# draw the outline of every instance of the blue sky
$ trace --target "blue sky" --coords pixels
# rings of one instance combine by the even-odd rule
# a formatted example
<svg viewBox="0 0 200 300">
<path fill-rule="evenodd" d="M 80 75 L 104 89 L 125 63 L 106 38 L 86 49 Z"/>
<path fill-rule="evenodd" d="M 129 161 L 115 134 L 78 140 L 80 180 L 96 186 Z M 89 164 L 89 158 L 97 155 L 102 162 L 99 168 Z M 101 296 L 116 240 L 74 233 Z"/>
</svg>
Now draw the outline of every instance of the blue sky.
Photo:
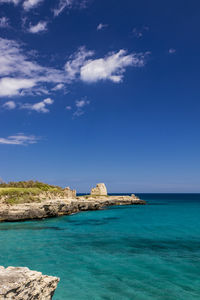
<svg viewBox="0 0 200 300">
<path fill-rule="evenodd" d="M 200 141 L 199 137 L 200 125 L 199 117 L 200 107 L 199 96 L 200 42 L 199 38 L 200 18 L 200 1 L 179 1 L 87 0 L 0 0 L 0 176 L 4 181 L 36 179 L 53 184 L 72 187 L 81 192 L 86 192 L 98 182 L 105 182 L 110 192 L 200 192 Z"/>
</svg>

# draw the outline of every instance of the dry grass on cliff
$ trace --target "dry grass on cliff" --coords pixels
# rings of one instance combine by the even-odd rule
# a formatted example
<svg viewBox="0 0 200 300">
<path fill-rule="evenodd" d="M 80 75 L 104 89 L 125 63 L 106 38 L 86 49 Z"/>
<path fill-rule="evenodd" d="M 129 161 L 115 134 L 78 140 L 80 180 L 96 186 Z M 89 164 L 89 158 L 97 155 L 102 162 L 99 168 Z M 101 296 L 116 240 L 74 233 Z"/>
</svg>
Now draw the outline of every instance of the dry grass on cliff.
<svg viewBox="0 0 200 300">
<path fill-rule="evenodd" d="M 62 190 L 62 188 L 58 186 L 54 185 L 50 185 L 46 183 L 41 182 L 37 181 L 29 180 L 27 181 L 9 182 L 8 183 L 2 182 L 0 182 L 0 188 L 37 188 L 44 191 L 48 191 L 54 189 L 58 190 Z"/>
<path fill-rule="evenodd" d="M 39 202 L 39 195 L 41 192 L 41 190 L 36 188 L 0 188 L 0 196 L 1 202 L 9 204 L 15 204 L 33 202 Z"/>
<path fill-rule="evenodd" d="M 51 195 L 58 195 L 63 193 L 62 188 L 55 186 L 51 186 L 47 184 L 38 182 L 34 182 L 30 181 L 28 182 L 23 182 L 17 183 L 13 182 L 8 184 L 0 184 L 0 203 L 4 203 L 12 205 L 16 204 L 27 203 L 36 202 L 40 202 L 46 199 Z"/>
</svg>

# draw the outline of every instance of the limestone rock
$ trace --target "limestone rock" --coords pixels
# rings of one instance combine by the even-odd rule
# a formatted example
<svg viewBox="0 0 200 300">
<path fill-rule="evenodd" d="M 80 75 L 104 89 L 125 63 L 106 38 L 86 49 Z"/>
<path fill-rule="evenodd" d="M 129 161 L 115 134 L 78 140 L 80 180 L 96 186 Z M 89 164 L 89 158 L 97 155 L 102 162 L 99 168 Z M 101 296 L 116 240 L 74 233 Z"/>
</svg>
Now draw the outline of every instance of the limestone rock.
<svg viewBox="0 0 200 300">
<path fill-rule="evenodd" d="M 96 188 L 92 188 L 91 191 L 91 195 L 103 196 L 107 196 L 107 191 L 106 187 L 104 183 L 98 183 L 96 186 Z"/>
<path fill-rule="evenodd" d="M 59 281 L 59 278 L 45 275 L 43 275 L 40 272 L 32 271 L 25 267 L 7 267 L 9 268 L 0 267 L 0 300 L 6 299 L 11 300 L 48 300 L 52 299 L 55 290 Z"/>
<path fill-rule="evenodd" d="M 68 198 L 60 199 L 43 200 L 42 202 L 36 203 L 37 202 L 12 205 L 4 204 L 0 204 L 0 222 L 9 221 L 7 222 L 35 219 L 40 219 L 65 215 L 68 215 L 82 211 L 93 210 L 98 210 L 104 207 L 114 205 L 142 205 L 147 203 L 143 200 L 141 200 L 135 196 L 125 196 L 121 195 L 117 196 L 109 196 L 105 197 L 105 195 L 100 196 L 96 197 L 96 195 L 87 195 L 85 196 L 80 196 L 75 199 L 66 199 Z"/>
<path fill-rule="evenodd" d="M 70 198 L 68 199 L 72 198 L 70 199 L 76 198 L 76 190 L 72 190 L 68 187 L 67 186 L 64 190 L 64 197 L 66 198 Z"/>
<path fill-rule="evenodd" d="M 81 211 L 92 210 L 96 210 L 101 208 L 102 204 L 95 200 L 91 202 L 91 201 L 71 199 L 56 199 L 54 200 L 43 201 L 42 203 L 29 203 L 13 205 L 0 205 L 0 222 L 7 221 L 19 221 L 33 219 L 39 219 L 67 215 Z"/>
<path fill-rule="evenodd" d="M 139 201 L 141 199 L 134 194 L 131 194 L 131 196 L 134 200 L 138 200 Z"/>
</svg>

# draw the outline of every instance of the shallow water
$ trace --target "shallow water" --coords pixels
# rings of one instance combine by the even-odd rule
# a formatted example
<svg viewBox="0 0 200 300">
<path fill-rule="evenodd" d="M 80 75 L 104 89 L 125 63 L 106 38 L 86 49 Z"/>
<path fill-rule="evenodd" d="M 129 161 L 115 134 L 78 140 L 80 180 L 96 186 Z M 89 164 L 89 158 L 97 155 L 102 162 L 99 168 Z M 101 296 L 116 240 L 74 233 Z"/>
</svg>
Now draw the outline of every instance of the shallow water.
<svg viewBox="0 0 200 300">
<path fill-rule="evenodd" d="M 55 293 L 54 300 L 65 300 L 104 299 L 123 300 L 127 299 L 146 300 L 164 299 L 171 300 L 187 300 L 200 299 L 200 194 L 144 194 L 139 196 L 143 199 L 148 201 L 149 205 L 143 206 L 117 206 L 101 211 L 84 212 L 74 215 L 39 221 L 33 221 L 18 223 L 0 223 L 0 265 L 7 266 L 26 266 L 34 270 L 40 271 L 45 274 L 59 276 L 61 280 Z"/>
</svg>

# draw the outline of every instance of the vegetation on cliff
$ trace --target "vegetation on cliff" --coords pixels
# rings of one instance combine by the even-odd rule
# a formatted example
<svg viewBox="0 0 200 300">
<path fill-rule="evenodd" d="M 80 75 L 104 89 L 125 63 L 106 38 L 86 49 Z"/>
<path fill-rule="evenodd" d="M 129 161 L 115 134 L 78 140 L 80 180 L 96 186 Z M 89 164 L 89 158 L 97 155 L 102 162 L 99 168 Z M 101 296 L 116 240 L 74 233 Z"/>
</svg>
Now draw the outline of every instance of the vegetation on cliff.
<svg viewBox="0 0 200 300">
<path fill-rule="evenodd" d="M 30 180 L 28 181 L 10 182 L 7 183 L 3 182 L 0 183 L 0 188 L 36 188 L 40 189 L 44 191 L 46 191 L 54 189 L 62 190 L 63 189 L 59 186 L 53 185 L 49 185 L 49 184 L 37 181 Z"/>
<path fill-rule="evenodd" d="M 63 192 L 62 188 L 58 186 L 51 185 L 37 181 L 33 181 L 31 180 L 29 181 L 12 182 L 6 183 L 0 183 L 0 202 L 3 202 L 9 204 L 16 204 L 25 203 L 36 202 L 40 202 L 48 197 L 60 195 L 58 196 L 62 196 Z"/>
</svg>

